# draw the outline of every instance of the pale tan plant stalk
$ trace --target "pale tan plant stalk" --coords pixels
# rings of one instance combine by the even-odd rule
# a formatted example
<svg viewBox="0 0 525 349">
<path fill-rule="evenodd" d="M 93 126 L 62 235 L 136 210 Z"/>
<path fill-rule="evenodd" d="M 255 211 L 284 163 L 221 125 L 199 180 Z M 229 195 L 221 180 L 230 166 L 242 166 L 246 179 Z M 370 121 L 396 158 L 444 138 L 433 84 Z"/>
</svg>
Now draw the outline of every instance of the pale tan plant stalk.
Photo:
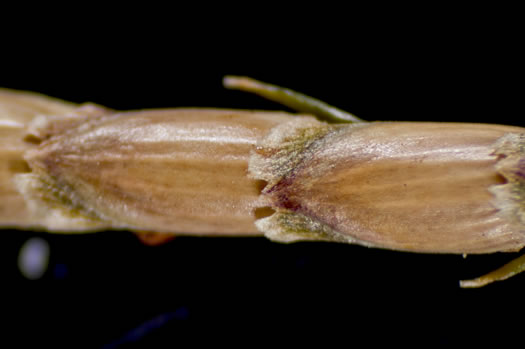
<svg viewBox="0 0 525 349">
<path fill-rule="evenodd" d="M 0 170 L 1 196 L 16 204 L 17 215 L 13 213 L 10 205 L 0 204 L 0 225 L 68 233 L 118 229 L 169 234 L 249 236 L 264 235 L 275 241 L 322 240 L 360 244 L 366 246 L 416 252 L 469 254 L 520 250 L 525 244 L 525 128 L 512 126 L 448 123 L 364 122 L 352 115 L 290 90 L 244 78 L 225 78 L 225 86 L 257 93 L 334 123 L 319 121 L 312 116 L 277 112 L 207 109 L 178 109 L 117 112 L 93 105 L 79 107 L 38 96 L 5 92 L 0 102 L 7 111 L 0 115 Z M 511 276 L 524 269 L 525 262 L 519 260 L 488 276 L 463 283 L 463 287 L 474 287 Z"/>
</svg>

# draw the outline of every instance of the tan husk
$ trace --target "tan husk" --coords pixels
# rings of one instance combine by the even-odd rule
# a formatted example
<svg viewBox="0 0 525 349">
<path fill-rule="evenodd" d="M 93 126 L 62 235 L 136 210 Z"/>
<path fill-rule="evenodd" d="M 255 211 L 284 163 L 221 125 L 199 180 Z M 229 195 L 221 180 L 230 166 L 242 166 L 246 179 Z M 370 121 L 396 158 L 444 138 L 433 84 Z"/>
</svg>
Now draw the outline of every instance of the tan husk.
<svg viewBox="0 0 525 349">
<path fill-rule="evenodd" d="M 255 112 L 209 109 L 172 109 L 119 113 L 94 105 L 80 107 L 33 95 L 5 93 L 0 99 L 3 108 L 0 144 L 0 191 L 0 225 L 30 228 L 59 232 L 83 232 L 110 229 L 203 235 L 258 235 L 262 233 L 276 241 L 317 240 L 338 241 L 391 249 L 424 252 L 477 253 L 519 250 L 525 243 L 524 218 L 524 129 L 519 127 L 475 124 L 419 123 L 363 123 L 351 125 L 329 125 L 308 117 L 276 112 Z M 268 207 L 277 212 L 257 221 L 257 208 Z"/>
<path fill-rule="evenodd" d="M 27 152 L 25 157 L 33 172 L 18 176 L 18 187 L 41 218 L 41 228 L 67 232 L 112 229 L 200 235 L 261 235 L 254 224 L 256 205 L 263 183 L 247 177 L 248 158 L 255 145 L 272 127 L 296 117 L 286 113 L 268 112 L 255 112 L 209 109 L 171 109 L 95 115 L 78 124 L 62 128 L 55 119 L 52 128 L 57 131 L 38 147 Z M 39 133 L 49 134 L 44 127 Z M 308 120 L 313 118 L 296 116 Z"/>
<path fill-rule="evenodd" d="M 157 244 L 172 238 L 173 234 L 251 236 L 263 234 L 274 241 L 287 242 L 305 240 L 355 243 L 367 246 L 418 252 L 467 254 L 520 250 L 525 244 L 525 129 L 520 127 L 478 124 L 366 122 L 317 100 L 290 90 L 244 78 L 230 77 L 225 79 L 225 86 L 253 92 L 328 120 L 355 124 L 327 124 L 307 115 L 295 115 L 279 112 L 252 112 L 237 110 L 195 109 L 150 110 L 120 113 L 94 104 L 75 105 L 37 94 L 0 89 L 0 226 L 68 233 L 121 229 L 135 231 L 146 244 Z M 506 279 L 525 270 L 525 255 L 480 278 L 461 281 L 461 287 L 478 287 L 494 281 Z"/>
<path fill-rule="evenodd" d="M 505 185 L 494 186 L 490 188 L 491 192 L 498 198 L 495 201 L 497 207 L 501 210 L 501 214 L 510 220 L 514 220 L 517 227 L 521 227 L 522 231 L 525 224 L 525 133 L 519 134 L 507 134 L 497 141 L 495 154 L 499 160 L 496 165 L 496 168 L 500 174 L 504 176 L 507 181 Z"/>
<path fill-rule="evenodd" d="M 27 164 L 23 159 L 24 152 L 36 145 L 32 143 L 24 141 L 29 126 L 36 117 L 48 117 L 52 115 L 62 115 L 70 112 L 77 108 L 75 104 L 50 98 L 39 94 L 0 89 L 0 209 L 0 226 L 27 227 L 37 224 L 38 219 L 28 210 L 26 202 L 13 183 L 13 177 L 19 173 L 29 171 Z"/>
<path fill-rule="evenodd" d="M 296 121 L 276 127 L 260 144 L 250 162 L 251 177 L 264 179 L 270 183 L 263 191 L 264 203 L 276 210 L 275 214 L 255 223 L 269 238 L 285 242 L 315 238 L 311 232 L 320 231 L 317 239 L 354 242 L 369 246 L 420 252 L 467 253 L 482 253 L 519 250 L 525 243 L 525 226 L 518 216 L 519 211 L 523 216 L 523 186 L 516 192 L 517 185 L 503 169 L 501 152 L 514 153 L 506 159 L 517 158 L 523 163 L 523 151 L 515 154 L 519 145 L 513 138 L 523 139 L 524 128 L 506 126 L 474 124 L 420 123 L 373 123 L 344 126 L 336 125 L 327 133 L 323 123 L 314 124 Z M 289 167 L 280 165 L 290 152 L 299 153 L 300 162 Z M 311 130 L 316 127 L 325 131 L 304 141 L 304 129 Z M 495 196 L 489 190 L 507 193 Z M 500 144 L 506 139 L 504 151 Z M 519 183 L 523 185 L 523 176 Z"/>
</svg>

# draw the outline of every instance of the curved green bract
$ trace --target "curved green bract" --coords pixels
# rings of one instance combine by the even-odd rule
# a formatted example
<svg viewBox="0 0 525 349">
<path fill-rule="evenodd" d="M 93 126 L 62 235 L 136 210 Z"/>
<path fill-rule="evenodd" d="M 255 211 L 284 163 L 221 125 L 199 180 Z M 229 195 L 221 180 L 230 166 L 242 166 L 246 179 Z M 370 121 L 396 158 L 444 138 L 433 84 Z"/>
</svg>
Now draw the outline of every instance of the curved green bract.
<svg viewBox="0 0 525 349">
<path fill-rule="evenodd" d="M 321 101 L 289 89 L 265 83 L 246 77 L 226 76 L 223 81 L 224 86 L 227 88 L 240 90 L 254 93 L 268 99 L 279 103 L 298 111 L 315 115 L 321 120 L 333 123 L 346 123 L 365 122 L 351 114 L 329 105 Z"/>
</svg>

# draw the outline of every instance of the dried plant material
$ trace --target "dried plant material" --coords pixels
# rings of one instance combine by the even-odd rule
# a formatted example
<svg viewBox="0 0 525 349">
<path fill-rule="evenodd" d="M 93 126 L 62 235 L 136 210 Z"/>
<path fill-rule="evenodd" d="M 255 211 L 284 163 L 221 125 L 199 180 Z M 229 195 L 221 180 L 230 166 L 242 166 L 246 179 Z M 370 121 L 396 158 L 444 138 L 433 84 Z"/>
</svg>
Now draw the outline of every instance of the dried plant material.
<svg viewBox="0 0 525 349">
<path fill-rule="evenodd" d="M 306 240 L 354 243 L 366 246 L 416 252 L 469 254 L 520 250 L 525 244 L 525 129 L 520 127 L 476 124 L 385 122 L 366 123 L 352 115 L 296 92 L 245 78 L 229 77 L 224 80 L 227 87 L 250 91 L 335 123 L 322 122 L 309 115 L 297 115 L 281 112 L 251 112 L 239 110 L 198 109 L 179 109 L 118 112 L 92 104 L 77 106 L 39 96 L 0 91 L 0 166 L 0 197 L 9 199 L 0 201 L 0 225 L 67 233 L 119 229 L 132 230 L 150 245 L 173 238 L 173 234 L 251 236 L 263 234 L 275 241 L 288 242 Z M 525 270 L 525 259 L 521 258 L 484 277 L 461 282 L 463 287 L 475 287 L 506 278 Z M 167 234 L 158 240 L 156 233 Z"/>
<path fill-rule="evenodd" d="M 364 121 L 352 114 L 334 107 L 314 98 L 302 94 L 295 91 L 278 86 L 265 83 L 247 77 L 227 76 L 223 79 L 223 85 L 227 88 L 240 90 L 257 94 L 263 97 L 289 107 L 294 110 L 314 115 L 326 121 L 339 123 L 348 122 L 362 122 Z"/>
<path fill-rule="evenodd" d="M 112 110 L 92 103 L 85 103 L 65 114 L 47 115 L 37 115 L 25 129 L 25 136 L 24 140 L 35 143 L 39 143 L 46 140 L 55 135 L 74 129 L 79 126 L 93 122 L 99 117 L 106 115 L 116 113 Z"/>
<path fill-rule="evenodd" d="M 246 176 L 250 153 L 260 137 L 276 125 L 294 118 L 290 114 L 196 109 L 174 109 L 110 114 L 91 117 L 83 123 L 67 129 L 54 125 L 58 133 L 51 136 L 38 147 L 27 152 L 25 158 L 32 170 L 30 174 L 20 175 L 17 180 L 19 188 L 42 218 L 42 228 L 57 231 L 79 231 L 109 229 L 124 229 L 165 233 L 234 235 L 239 234 L 260 234 L 253 223 L 255 219 L 254 210 L 260 193 L 259 182 Z"/>
<path fill-rule="evenodd" d="M 364 245 L 420 252 L 465 253 L 483 253 L 520 250 L 525 243 L 525 228 L 514 211 L 507 218 L 500 215 L 497 205 L 518 209 L 518 203 L 508 198 L 494 198 L 489 189 L 503 187 L 505 174 L 498 172 L 499 159 L 496 153 L 501 138 L 524 130 L 518 127 L 472 124 L 424 123 L 374 123 L 334 127 L 331 131 L 308 141 L 301 152 L 289 144 L 303 144 L 304 132 L 314 127 L 309 123 L 296 122 L 293 128 L 287 124 L 278 126 L 259 146 L 250 164 L 250 172 L 254 178 L 267 180 L 270 184 L 263 192 L 266 204 L 277 210 L 276 217 L 265 218 L 269 223 L 257 223 L 266 233 L 280 241 L 278 230 L 295 230 L 288 223 L 284 227 L 279 216 L 281 212 L 300 214 L 339 233 L 334 239 L 339 240 L 345 237 Z M 290 152 L 301 153 L 292 157 L 302 160 L 288 168 L 280 165 Z M 289 134 L 300 140 L 288 140 Z M 295 237 L 301 241 L 301 233 Z M 519 146 L 514 142 L 512 149 Z M 285 240 L 290 241 L 287 233 Z"/>
<path fill-rule="evenodd" d="M 75 104 L 62 101 L 38 94 L 0 89 L 0 210 L 0 221 L 3 226 L 29 227 L 37 223 L 38 219 L 28 210 L 26 202 L 13 183 L 13 177 L 17 174 L 29 171 L 29 167 L 23 159 L 23 154 L 36 145 L 25 141 L 27 130 L 35 118 L 43 118 L 70 113 L 76 108 Z"/>
<path fill-rule="evenodd" d="M 460 281 L 460 286 L 463 288 L 477 288 L 485 286 L 496 281 L 501 281 L 506 280 L 524 271 L 525 271 L 525 255 L 522 255 L 494 271 L 480 277 L 470 280 L 464 280 Z"/>
<path fill-rule="evenodd" d="M 508 182 L 504 185 L 491 187 L 491 191 L 497 198 L 495 202 L 502 215 L 507 219 L 512 220 L 517 227 L 523 227 L 525 224 L 525 133 L 517 134 L 509 133 L 499 140 L 494 153 L 499 159 L 496 166 L 497 170 Z"/>
<path fill-rule="evenodd" d="M 2 127 L 10 125 L 19 128 L 29 124 L 38 115 L 60 115 L 69 113 L 77 107 L 75 104 L 43 95 L 31 92 L 23 92 L 4 89 L 0 88 L 0 124 Z"/>
</svg>

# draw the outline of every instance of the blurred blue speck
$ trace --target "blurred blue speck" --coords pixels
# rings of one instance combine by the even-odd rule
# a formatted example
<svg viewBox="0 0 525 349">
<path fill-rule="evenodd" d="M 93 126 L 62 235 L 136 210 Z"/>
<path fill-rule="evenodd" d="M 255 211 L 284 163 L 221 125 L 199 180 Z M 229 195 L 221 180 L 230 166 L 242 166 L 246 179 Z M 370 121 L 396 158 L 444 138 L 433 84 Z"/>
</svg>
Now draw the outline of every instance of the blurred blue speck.
<svg viewBox="0 0 525 349">
<path fill-rule="evenodd" d="M 187 320 L 190 313 L 187 307 L 182 306 L 177 309 L 173 312 L 169 312 L 161 314 L 141 324 L 137 327 L 128 332 L 123 336 L 115 341 L 110 343 L 103 346 L 103 349 L 108 349 L 117 348 L 123 344 L 136 342 L 154 330 L 160 328 L 172 320 Z"/>
</svg>

